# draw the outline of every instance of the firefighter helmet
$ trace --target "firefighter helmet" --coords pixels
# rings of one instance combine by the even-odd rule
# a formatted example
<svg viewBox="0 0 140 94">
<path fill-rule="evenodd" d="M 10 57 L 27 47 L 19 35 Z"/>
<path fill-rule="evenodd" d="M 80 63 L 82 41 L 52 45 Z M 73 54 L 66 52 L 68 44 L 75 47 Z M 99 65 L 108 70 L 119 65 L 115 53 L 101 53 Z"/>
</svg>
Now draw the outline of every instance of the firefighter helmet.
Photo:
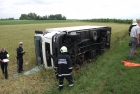
<svg viewBox="0 0 140 94">
<path fill-rule="evenodd" d="M 62 46 L 60 50 L 61 53 L 68 52 L 67 49 L 67 47 L 63 46 Z"/>
</svg>

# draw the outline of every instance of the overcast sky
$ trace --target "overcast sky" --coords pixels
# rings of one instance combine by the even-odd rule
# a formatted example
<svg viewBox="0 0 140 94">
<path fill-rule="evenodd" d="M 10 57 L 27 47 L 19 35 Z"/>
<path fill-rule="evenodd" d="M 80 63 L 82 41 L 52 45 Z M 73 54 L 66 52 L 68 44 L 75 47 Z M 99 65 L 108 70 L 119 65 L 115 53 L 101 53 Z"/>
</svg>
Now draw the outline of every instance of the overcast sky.
<svg viewBox="0 0 140 94">
<path fill-rule="evenodd" d="M 82 19 L 101 18 L 108 18 L 127 19 L 139 19 L 140 17 L 140 0 L 0 0 L 0 18 L 11 18 L 20 19 L 18 18 L 22 15 L 20 14 L 27 14 L 31 12 L 35 13 L 38 15 L 43 16 L 53 14 L 61 14 L 67 17 L 67 19 Z"/>
</svg>

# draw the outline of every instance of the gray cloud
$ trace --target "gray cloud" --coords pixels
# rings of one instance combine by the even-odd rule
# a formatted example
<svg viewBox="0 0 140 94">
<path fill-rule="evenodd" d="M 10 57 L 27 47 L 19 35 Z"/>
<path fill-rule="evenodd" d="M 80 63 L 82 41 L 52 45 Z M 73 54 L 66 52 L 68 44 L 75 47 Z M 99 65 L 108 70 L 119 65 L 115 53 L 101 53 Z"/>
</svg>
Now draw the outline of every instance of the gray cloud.
<svg viewBox="0 0 140 94">
<path fill-rule="evenodd" d="M 32 12 L 42 16 L 47 15 L 60 13 L 64 15 L 68 18 L 71 19 L 77 18 L 81 19 L 94 18 L 138 18 L 140 14 L 138 13 L 140 8 L 139 4 L 139 0 L 127 1 L 129 0 L 116 0 L 118 1 L 111 0 L 21 0 L 0 0 L 0 18 L 10 17 L 19 18 L 20 15 L 24 13 L 26 14 Z"/>
<path fill-rule="evenodd" d="M 21 5 L 34 4 L 45 5 L 43 4 L 48 5 L 55 3 L 60 3 L 58 1 L 52 0 L 21 0 L 23 1 L 18 0 L 12 4 L 17 5 Z"/>
<path fill-rule="evenodd" d="M 16 6 L 17 5 L 24 5 L 31 4 L 33 3 L 29 0 L 29 1 L 24 0 L 26 1 L 22 0 L 21 2 L 20 0 L 15 2 L 12 4 Z"/>
</svg>

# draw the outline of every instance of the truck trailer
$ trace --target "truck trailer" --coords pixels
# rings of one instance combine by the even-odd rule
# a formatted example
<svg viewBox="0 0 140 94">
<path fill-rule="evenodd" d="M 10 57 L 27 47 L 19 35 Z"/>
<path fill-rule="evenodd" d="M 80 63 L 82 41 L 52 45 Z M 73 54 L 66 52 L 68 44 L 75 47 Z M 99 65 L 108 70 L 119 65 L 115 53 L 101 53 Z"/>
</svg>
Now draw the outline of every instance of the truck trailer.
<svg viewBox="0 0 140 94">
<path fill-rule="evenodd" d="M 77 66 L 77 65 L 81 66 L 84 62 L 89 62 L 93 60 L 98 55 L 102 53 L 107 49 L 110 48 L 111 34 L 111 27 L 105 26 L 71 26 L 73 27 L 69 27 L 51 28 L 47 28 L 46 31 L 35 30 L 34 41 L 35 51 L 37 63 L 43 65 L 45 69 L 54 67 L 54 63 L 55 59 L 60 53 L 60 49 L 62 46 L 66 46 L 68 50 L 68 54 L 71 57 L 73 66 Z"/>
</svg>

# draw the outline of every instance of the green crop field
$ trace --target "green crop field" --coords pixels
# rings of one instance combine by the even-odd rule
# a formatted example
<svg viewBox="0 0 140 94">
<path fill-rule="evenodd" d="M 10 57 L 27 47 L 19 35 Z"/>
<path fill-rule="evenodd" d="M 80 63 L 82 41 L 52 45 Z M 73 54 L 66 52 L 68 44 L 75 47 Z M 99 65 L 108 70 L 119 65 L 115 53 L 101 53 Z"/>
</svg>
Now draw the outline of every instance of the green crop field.
<svg viewBox="0 0 140 94">
<path fill-rule="evenodd" d="M 61 23 L 68 22 L 72 22 L 75 20 L 0 20 L 0 25 L 14 25 L 27 24 L 37 24 L 50 23 Z"/>
<path fill-rule="evenodd" d="M 0 94 L 59 94 L 113 94 L 139 94 L 140 92 L 139 88 L 140 86 L 139 78 L 140 76 L 140 69 L 138 68 L 129 68 L 124 66 L 121 61 L 126 60 L 129 56 L 129 50 L 128 41 L 129 43 L 128 29 L 129 25 L 127 24 L 104 23 L 79 22 L 77 21 L 48 21 L 50 22 L 44 21 L 8 21 L 0 21 L 0 48 L 4 46 L 9 53 L 10 55 L 10 61 L 8 67 L 9 80 L 5 80 L 0 69 Z M 38 72 L 34 74 L 28 75 L 22 75 L 16 78 L 13 78 L 13 74 L 17 73 L 16 53 L 16 49 L 18 46 L 18 42 L 22 41 L 24 43 L 23 47 L 26 52 L 25 56 L 24 57 L 24 66 L 23 66 L 25 71 L 32 69 L 36 64 L 34 45 L 34 31 L 36 30 L 40 30 L 45 31 L 46 28 L 58 27 L 71 26 L 79 26 L 82 25 L 99 25 L 108 26 L 112 27 L 111 48 L 105 52 L 105 53 L 98 57 L 99 58 L 95 61 L 96 62 L 90 63 L 86 66 L 81 68 L 80 73 L 78 73 L 74 69 L 73 74 L 75 86 L 71 88 L 69 88 L 67 83 L 65 80 L 64 90 L 60 91 L 57 90 L 58 85 L 58 81 L 54 78 L 53 70 L 46 70 L 42 69 Z M 136 59 L 134 61 L 138 63 L 139 59 L 138 55 L 134 55 Z M 28 65 L 26 65 L 26 62 L 28 62 Z M 138 50 L 139 52 L 139 47 Z"/>
</svg>

